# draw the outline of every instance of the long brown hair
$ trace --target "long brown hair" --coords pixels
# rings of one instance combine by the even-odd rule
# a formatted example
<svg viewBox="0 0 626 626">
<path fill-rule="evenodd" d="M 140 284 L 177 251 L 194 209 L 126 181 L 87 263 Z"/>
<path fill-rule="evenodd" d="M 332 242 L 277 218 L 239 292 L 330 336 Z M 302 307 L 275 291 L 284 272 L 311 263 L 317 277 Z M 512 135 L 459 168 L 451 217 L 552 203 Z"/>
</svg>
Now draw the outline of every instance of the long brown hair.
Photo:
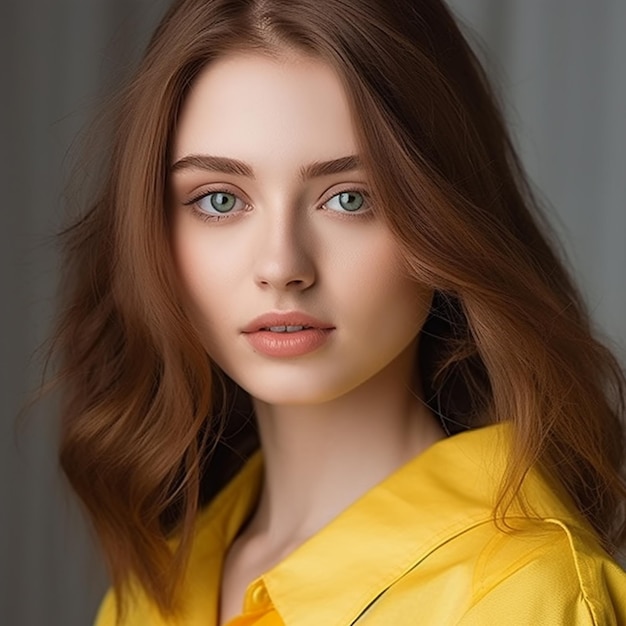
<svg viewBox="0 0 626 626">
<path fill-rule="evenodd" d="M 167 198 L 169 149 L 181 104 L 198 71 L 217 58 L 237 49 L 278 56 L 285 49 L 311 55 L 333 66 L 346 89 L 374 204 L 397 238 L 408 272 L 437 293 L 420 342 L 419 362 L 428 404 L 452 427 L 465 428 L 506 420 L 514 425 L 514 446 L 498 505 L 503 510 L 517 493 L 529 466 L 538 462 L 563 484 L 606 548 L 613 551 L 626 537 L 624 517 L 625 483 L 620 473 L 624 457 L 624 376 L 614 356 L 593 337 L 583 304 L 547 235 L 548 227 L 537 210 L 484 73 L 443 2 L 434 0 L 180 0 L 174 2 L 155 32 L 139 68 L 121 94 L 104 178 L 83 215 L 65 231 L 65 284 L 54 350 L 59 358 L 59 383 L 63 391 L 62 466 L 88 511 L 103 546 L 121 607 L 131 580 L 139 584 L 165 614 L 175 613 L 177 592 L 188 556 L 196 511 L 221 487 L 258 443 L 248 397 L 210 361 L 184 312 L 169 251 Z M 174 532 L 179 540 L 173 552 L 167 542 Z"/>
</svg>

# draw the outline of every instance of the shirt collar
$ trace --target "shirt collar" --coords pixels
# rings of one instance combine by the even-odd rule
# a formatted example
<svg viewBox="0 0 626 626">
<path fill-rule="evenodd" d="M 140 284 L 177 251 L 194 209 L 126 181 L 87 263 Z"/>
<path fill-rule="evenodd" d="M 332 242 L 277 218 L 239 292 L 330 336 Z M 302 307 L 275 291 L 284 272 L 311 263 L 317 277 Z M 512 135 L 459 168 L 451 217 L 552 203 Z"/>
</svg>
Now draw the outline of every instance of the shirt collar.
<svg viewBox="0 0 626 626">
<path fill-rule="evenodd" d="M 352 623 L 377 596 L 444 542 L 457 534 L 491 519 L 495 499 L 510 447 L 511 428 L 509 424 L 498 424 L 461 433 L 435 443 L 371 489 L 264 575 L 262 580 L 276 609 L 288 626 L 332 626 Z M 223 554 L 254 507 L 260 490 L 263 466 L 261 452 L 256 452 L 239 473 L 202 513 L 199 530 L 204 547 L 220 545 Z M 559 499 L 535 469 L 530 471 L 524 482 L 525 500 L 535 516 L 563 519 L 578 525 L 583 524 L 565 494 Z M 523 514 L 514 503 L 508 514 L 512 517 Z M 358 575 L 359 585 L 351 584 Z"/>
</svg>

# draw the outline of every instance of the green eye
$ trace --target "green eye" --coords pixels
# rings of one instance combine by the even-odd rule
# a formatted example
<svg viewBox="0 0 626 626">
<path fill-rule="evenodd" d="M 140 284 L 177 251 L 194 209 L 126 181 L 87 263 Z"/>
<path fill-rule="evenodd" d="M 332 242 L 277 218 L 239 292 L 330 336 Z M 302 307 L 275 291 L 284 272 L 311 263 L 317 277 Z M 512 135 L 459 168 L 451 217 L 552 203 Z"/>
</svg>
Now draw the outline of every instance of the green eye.
<svg viewBox="0 0 626 626">
<path fill-rule="evenodd" d="M 355 213 L 363 208 L 367 194 L 357 190 L 347 190 L 332 197 L 326 204 L 327 207 L 333 211 L 351 213 Z M 332 206 L 333 201 L 338 201 L 338 205 Z"/>
<path fill-rule="evenodd" d="M 237 198 L 233 194 L 222 192 L 213 192 L 207 194 L 198 200 L 197 199 L 196 203 L 200 209 L 208 214 L 215 214 L 215 212 L 222 214 L 231 212 L 235 206 Z"/>
</svg>

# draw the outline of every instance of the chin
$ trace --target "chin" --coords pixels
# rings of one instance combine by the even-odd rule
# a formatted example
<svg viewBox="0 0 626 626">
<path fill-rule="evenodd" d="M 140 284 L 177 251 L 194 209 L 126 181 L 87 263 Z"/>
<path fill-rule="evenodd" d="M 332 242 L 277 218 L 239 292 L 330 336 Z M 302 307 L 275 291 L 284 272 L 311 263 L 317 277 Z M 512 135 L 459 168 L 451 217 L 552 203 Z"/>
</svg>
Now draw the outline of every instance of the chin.
<svg viewBox="0 0 626 626">
<path fill-rule="evenodd" d="M 340 381 L 335 377 L 314 377 L 309 375 L 301 377 L 297 376 L 292 377 L 282 376 L 273 377 L 269 380 L 258 377 L 254 381 L 246 380 L 237 380 L 238 384 L 254 399 L 269 405 L 278 406 L 298 406 L 317 405 L 332 401 L 347 394 L 359 384 L 354 381 Z"/>
<path fill-rule="evenodd" d="M 310 406 L 322 404 L 333 400 L 343 395 L 341 392 L 330 390 L 281 388 L 277 386 L 277 388 L 267 389 L 246 389 L 252 398 L 269 405 L 276 406 Z"/>
</svg>

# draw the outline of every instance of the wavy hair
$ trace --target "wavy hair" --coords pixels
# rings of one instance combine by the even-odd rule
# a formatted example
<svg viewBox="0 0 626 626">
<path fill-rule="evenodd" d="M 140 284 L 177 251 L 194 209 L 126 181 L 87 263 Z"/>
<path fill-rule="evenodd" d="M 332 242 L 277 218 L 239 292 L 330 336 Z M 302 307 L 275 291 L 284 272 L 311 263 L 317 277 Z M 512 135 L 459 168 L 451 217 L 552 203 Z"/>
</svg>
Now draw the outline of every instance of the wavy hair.
<svg viewBox="0 0 626 626">
<path fill-rule="evenodd" d="M 165 615 L 177 613 L 177 594 L 189 553 L 195 516 L 258 444 L 249 398 L 211 362 L 184 311 L 170 251 L 167 204 L 169 151 L 181 104 L 200 69 L 234 50 L 277 56 L 293 50 L 324 61 L 336 70 L 348 97 L 374 205 L 397 238 L 409 274 L 436 291 L 420 344 L 419 359 L 426 401 L 452 430 L 508 420 L 515 430 L 514 446 L 497 505 L 503 512 L 516 496 L 530 465 L 538 463 L 563 485 L 608 550 L 615 550 L 625 539 L 623 460 L 624 374 L 612 353 L 592 336 L 588 316 L 533 198 L 483 70 L 445 5 L 439 0 L 177 0 L 162 19 L 139 66 L 119 96 L 102 180 L 84 211 L 63 233 L 65 260 L 61 309 L 53 346 L 62 396 L 61 466 L 85 506 L 103 547 L 120 607 L 129 588 L 137 582 Z M 175 550 L 168 541 L 174 534 L 178 539 Z"/>
</svg>

